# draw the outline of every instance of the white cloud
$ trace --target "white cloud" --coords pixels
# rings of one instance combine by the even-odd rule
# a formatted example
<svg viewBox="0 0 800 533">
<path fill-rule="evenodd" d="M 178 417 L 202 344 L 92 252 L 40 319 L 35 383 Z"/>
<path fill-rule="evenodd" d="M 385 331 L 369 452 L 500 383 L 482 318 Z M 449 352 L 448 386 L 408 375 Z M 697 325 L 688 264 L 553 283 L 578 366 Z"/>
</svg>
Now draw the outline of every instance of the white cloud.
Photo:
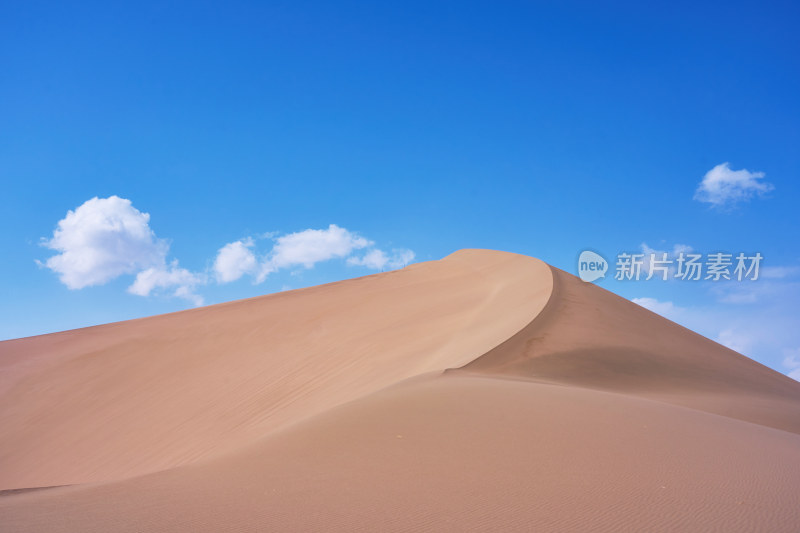
<svg viewBox="0 0 800 533">
<path fill-rule="evenodd" d="M 255 252 L 256 240 L 250 238 L 226 244 L 218 252 L 214 265 L 217 281 L 223 283 L 237 280 L 246 274 L 254 276 L 256 283 L 261 283 L 271 274 L 283 269 L 310 268 L 321 262 L 344 258 L 349 265 L 358 265 L 377 270 L 400 268 L 413 261 L 415 255 L 413 251 L 406 249 L 394 249 L 389 253 L 377 248 L 369 249 L 363 256 L 352 255 L 357 251 L 373 246 L 373 241 L 332 223 L 326 229 L 309 229 L 280 236 L 273 233 L 260 234 L 256 239 L 273 239 L 274 243 L 273 248 L 263 255 L 263 259 L 259 261 Z M 292 273 L 299 274 L 302 270 L 294 269 Z"/>
<path fill-rule="evenodd" d="M 134 208 L 130 200 L 113 196 L 103 199 L 94 197 L 69 213 L 58 224 L 51 239 L 43 241 L 43 245 L 59 253 L 40 264 L 56 272 L 63 283 L 72 290 L 106 283 L 122 275 L 136 275 L 128 289 L 128 293 L 145 296 L 157 293 L 186 299 L 200 306 L 203 300 L 195 290 L 208 282 L 208 276 L 179 267 L 177 260 L 167 262 L 168 244 L 156 236 L 149 226 L 150 216 Z M 337 258 L 348 258 L 348 264 L 362 265 L 372 269 L 398 268 L 413 260 L 415 254 L 410 250 L 393 250 L 390 255 L 376 248 L 361 257 L 352 256 L 354 252 L 372 246 L 374 242 L 332 223 L 325 229 L 309 229 L 281 236 L 271 233 L 259 235 L 258 239 L 274 239 L 273 247 L 260 262 L 255 253 L 256 241 L 251 237 L 226 244 L 218 250 L 213 265 L 214 276 L 219 284 L 236 281 L 247 274 L 255 277 L 261 283 L 271 272 L 294 267 L 312 268 L 317 263 Z"/>
<path fill-rule="evenodd" d="M 800 347 L 799 349 L 789 350 L 784 350 L 786 355 L 783 361 L 784 366 L 791 370 L 796 369 L 800 369 Z"/>
<path fill-rule="evenodd" d="M 631 301 L 651 311 L 671 320 L 676 321 L 685 312 L 684 308 L 677 306 L 672 301 L 660 301 L 654 298 L 646 297 L 642 297 L 640 298 L 633 298 Z"/>
<path fill-rule="evenodd" d="M 694 250 L 691 246 L 683 244 L 675 244 L 671 253 L 664 250 L 655 249 L 650 247 L 647 243 L 643 242 L 640 246 L 641 250 L 644 255 L 642 259 L 642 271 L 645 275 L 645 279 L 650 276 L 654 266 L 656 267 L 656 271 L 652 275 L 653 279 L 663 280 L 663 272 L 662 267 L 667 265 L 667 279 L 674 279 L 676 268 L 676 260 L 681 253 L 689 253 Z M 659 263 L 665 259 L 666 253 L 666 260 L 672 262 L 664 264 Z"/>
<path fill-rule="evenodd" d="M 351 265 L 356 265 L 365 266 L 369 268 L 380 270 L 389 262 L 389 259 L 385 252 L 379 249 L 371 250 L 361 257 L 352 257 L 348 258 L 347 263 Z"/>
<path fill-rule="evenodd" d="M 172 296 L 186 299 L 199 306 L 203 304 L 203 298 L 195 292 L 197 286 L 205 284 L 205 276 L 193 273 L 178 266 L 177 259 L 168 266 L 164 265 L 149 268 L 138 273 L 133 284 L 128 288 L 128 292 L 142 296 L 149 296 L 152 292 L 162 291 Z"/>
<path fill-rule="evenodd" d="M 413 251 L 405 249 L 397 250 L 393 250 L 391 256 L 386 254 L 383 250 L 377 249 L 372 249 L 361 257 L 351 257 L 346 261 L 351 265 L 358 265 L 377 270 L 402 268 L 414 259 L 415 255 Z"/>
<path fill-rule="evenodd" d="M 712 288 L 712 292 L 718 295 L 718 301 L 723 303 L 738 304 L 752 304 L 758 302 L 761 295 L 765 293 L 762 289 L 763 283 L 757 286 L 753 285 L 749 286 L 733 285 L 729 284 L 716 286 Z"/>
<path fill-rule="evenodd" d="M 728 207 L 749 200 L 753 197 L 762 195 L 774 189 L 772 184 L 760 180 L 766 175 L 762 172 L 751 172 L 745 169 L 737 170 L 732 170 L 727 162 L 716 166 L 706 173 L 695 193 L 694 199 L 703 202 L 708 203 L 715 207 Z"/>
<path fill-rule="evenodd" d="M 791 281 L 775 281 L 759 280 L 754 282 L 752 281 L 738 282 L 734 281 L 715 284 L 710 288 L 710 292 L 717 297 L 718 301 L 723 303 L 740 304 L 752 304 L 761 302 L 774 300 L 791 292 L 796 293 L 800 287 L 800 283 Z"/>
<path fill-rule="evenodd" d="M 715 341 L 739 353 L 746 354 L 751 351 L 751 349 L 757 340 L 744 332 L 733 328 L 721 330 L 715 340 Z"/>
<path fill-rule="evenodd" d="M 371 241 L 332 223 L 327 229 L 308 229 L 275 238 L 276 243 L 267 258 L 262 264 L 258 273 L 256 281 L 260 283 L 271 273 L 283 268 L 295 266 L 302 266 L 306 268 L 312 268 L 316 263 L 336 258 L 343 258 L 349 255 L 354 251 L 373 245 Z"/>
<path fill-rule="evenodd" d="M 760 275 L 765 278 L 776 279 L 781 279 L 794 276 L 800 273 L 800 267 L 796 266 L 767 266 L 760 269 Z"/>
<path fill-rule="evenodd" d="M 787 375 L 795 380 L 800 381 L 800 348 L 790 350 L 785 350 L 784 352 L 786 356 L 783 361 L 783 365 L 788 369 Z"/>
<path fill-rule="evenodd" d="M 251 274 L 257 271 L 258 264 L 255 256 L 251 249 L 254 245 L 254 241 L 250 237 L 227 244 L 219 249 L 213 267 L 216 274 L 216 278 L 219 283 L 228 283 L 239 279 L 245 274 Z"/>
<path fill-rule="evenodd" d="M 769 286 L 759 291 L 758 286 L 768 283 L 760 281 L 753 283 L 724 283 L 732 288 L 738 285 L 747 286 L 759 292 L 754 301 L 746 306 L 732 304 L 733 299 L 738 302 L 748 300 L 747 293 L 743 292 L 732 299 L 729 292 L 719 292 L 715 290 L 717 284 L 710 284 L 705 294 L 686 295 L 690 302 L 683 301 L 678 305 L 668 301 L 661 301 L 654 298 L 634 298 L 634 302 L 662 315 L 719 343 L 780 371 L 800 374 L 800 352 L 800 330 L 797 326 L 796 313 L 796 303 L 800 297 L 800 282 L 770 281 Z M 729 296 L 720 300 L 718 295 Z M 693 301 L 691 305 L 683 305 Z"/>
<path fill-rule="evenodd" d="M 794 335 L 785 320 L 777 319 L 771 316 L 762 316 L 757 312 L 742 312 L 725 305 L 690 307 L 679 306 L 670 301 L 661 301 L 654 298 L 646 297 L 642 298 L 633 298 L 631 301 L 686 327 L 706 336 L 718 343 L 750 357 L 767 356 L 792 342 Z M 777 363 L 772 355 L 773 367 Z"/>
<path fill-rule="evenodd" d="M 331 223 L 326 229 L 309 229 L 280 236 L 273 233 L 265 233 L 257 237 L 267 239 L 274 239 L 275 243 L 260 263 L 254 252 L 255 242 L 252 237 L 226 244 L 218 252 L 214 264 L 216 278 L 219 283 L 231 282 L 239 279 L 246 274 L 255 276 L 255 283 L 261 283 L 271 274 L 280 270 L 295 267 L 313 268 L 317 263 L 339 258 L 347 258 L 347 263 L 353 265 L 362 265 L 372 269 L 398 268 L 413 260 L 415 253 L 410 250 L 393 250 L 391 256 L 379 249 L 373 249 L 360 258 L 350 255 L 356 251 L 372 246 L 373 242 L 355 233 Z"/>
<path fill-rule="evenodd" d="M 149 226 L 150 215 L 137 210 L 128 199 L 112 196 L 108 198 L 92 198 L 73 211 L 69 211 L 64 219 L 59 221 L 52 238 L 42 244 L 60 253 L 44 261 L 44 265 L 58 274 L 61 282 L 71 289 L 77 289 L 104 284 L 123 275 L 136 274 L 136 278 L 127 292 L 146 297 L 156 290 L 189 300 L 198 305 L 202 304 L 202 299 L 195 291 L 196 287 L 205 283 L 205 277 L 179 267 L 177 260 L 168 265 L 166 259 L 169 247 L 165 241 L 158 238 Z"/>
<path fill-rule="evenodd" d="M 670 301 L 663 301 L 648 297 L 630 299 L 635 303 L 688 328 L 712 338 L 717 342 L 741 353 L 749 354 L 754 346 L 764 346 L 764 341 L 759 332 L 763 331 L 762 324 L 749 324 L 753 327 L 744 326 L 732 318 L 720 308 L 696 307 L 684 307 L 676 305 Z"/>
<path fill-rule="evenodd" d="M 278 237 L 272 252 L 271 263 L 276 269 L 298 265 L 302 265 L 307 268 L 312 268 L 315 263 L 335 258 L 345 257 L 355 250 L 364 248 L 372 244 L 372 242 L 332 223 L 327 229 L 316 230 L 310 229 Z"/>
<path fill-rule="evenodd" d="M 69 211 L 64 219 L 59 221 L 51 239 L 44 241 L 43 245 L 60 253 L 45 260 L 44 266 L 57 273 L 61 282 L 71 289 L 79 289 L 90 286 L 101 285 L 124 274 L 131 274 L 163 263 L 169 246 L 157 238 L 149 226 L 149 214 L 141 212 L 133 207 L 130 200 L 112 196 L 108 198 L 92 198 L 73 211 Z"/>
</svg>

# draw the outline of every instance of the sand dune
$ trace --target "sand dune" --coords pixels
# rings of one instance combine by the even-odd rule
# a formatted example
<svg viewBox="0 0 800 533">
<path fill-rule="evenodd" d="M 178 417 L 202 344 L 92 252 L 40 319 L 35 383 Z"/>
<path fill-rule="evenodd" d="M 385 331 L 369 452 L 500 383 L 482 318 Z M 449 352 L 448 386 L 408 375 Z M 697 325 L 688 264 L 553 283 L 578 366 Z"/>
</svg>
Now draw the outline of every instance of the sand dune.
<svg viewBox="0 0 800 533">
<path fill-rule="evenodd" d="M 798 382 L 603 289 L 557 269 L 552 269 L 554 281 L 553 294 L 544 310 L 518 334 L 467 365 L 464 369 L 491 374 L 503 374 L 589 388 L 621 392 L 672 403 L 800 433 L 800 405 L 798 394 Z"/>
<path fill-rule="evenodd" d="M 800 531 L 800 384 L 612 294 L 531 258 L 499 252 L 464 250 L 440 260 L 374 276 L 150 318 L 0 343 L 0 490 L 0 531 L 307 531 L 311 530 L 780 531 Z"/>
</svg>

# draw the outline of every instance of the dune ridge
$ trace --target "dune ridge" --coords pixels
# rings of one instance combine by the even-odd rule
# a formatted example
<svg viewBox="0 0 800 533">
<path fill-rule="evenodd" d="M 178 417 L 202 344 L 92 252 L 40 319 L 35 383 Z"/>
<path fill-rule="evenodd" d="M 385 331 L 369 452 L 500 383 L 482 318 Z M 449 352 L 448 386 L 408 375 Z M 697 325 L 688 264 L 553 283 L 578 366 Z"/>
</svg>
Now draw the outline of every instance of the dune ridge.
<svg viewBox="0 0 800 533">
<path fill-rule="evenodd" d="M 563 531 L 798 531 L 800 524 L 796 495 L 800 486 L 800 384 L 592 284 L 526 256 L 483 250 L 462 250 L 438 261 L 416 264 L 398 271 L 168 315 L 0 343 L 0 490 L 0 529 L 18 531 L 306 531 L 310 530 Z"/>
<path fill-rule="evenodd" d="M 388 273 L 154 317 L 0 343 L 0 470 L 0 489 L 73 484 L 120 479 L 185 464 L 238 447 L 290 423 L 413 376 L 464 364 L 520 330 L 549 298 L 553 281 L 548 267 L 538 260 L 505 254 L 488 255 L 466 250 L 443 259 Z"/>
<path fill-rule="evenodd" d="M 584 283 L 574 276 L 551 266 L 554 278 L 551 298 L 539 314 L 522 330 L 485 354 L 464 366 L 462 370 L 623 392 L 732 417 L 800 434 L 800 398 L 796 381 L 595 285 Z"/>
</svg>

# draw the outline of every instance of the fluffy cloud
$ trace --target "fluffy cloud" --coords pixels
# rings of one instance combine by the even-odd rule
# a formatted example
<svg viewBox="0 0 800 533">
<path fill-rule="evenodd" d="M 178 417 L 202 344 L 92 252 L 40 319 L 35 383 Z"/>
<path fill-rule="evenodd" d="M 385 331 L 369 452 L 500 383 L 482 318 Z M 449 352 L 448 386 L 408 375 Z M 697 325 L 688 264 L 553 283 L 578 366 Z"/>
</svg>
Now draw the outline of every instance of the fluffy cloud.
<svg viewBox="0 0 800 533">
<path fill-rule="evenodd" d="M 715 207 L 730 207 L 742 202 L 747 201 L 756 196 L 762 195 L 774 189 L 772 184 L 762 181 L 765 175 L 763 172 L 751 172 L 745 169 L 737 170 L 732 170 L 727 162 L 716 166 L 706 173 L 695 193 L 694 199 L 703 202 L 708 203 Z"/>
<path fill-rule="evenodd" d="M 164 265 L 149 268 L 138 273 L 133 284 L 128 288 L 128 292 L 141 296 L 148 296 L 154 292 L 160 291 L 175 297 L 186 299 L 198 306 L 203 304 L 203 298 L 194 292 L 198 286 L 205 284 L 205 276 L 191 272 L 178 266 L 177 259 L 168 266 Z"/>
<path fill-rule="evenodd" d="M 249 238 L 248 239 L 240 240 L 227 244 L 218 251 L 214 264 L 214 269 L 218 283 L 228 283 L 239 279 L 245 274 L 251 274 L 257 271 L 258 265 L 257 259 L 252 251 L 254 244 L 253 240 Z"/>
<path fill-rule="evenodd" d="M 352 255 L 358 251 L 373 246 L 373 241 L 332 223 L 326 229 L 309 229 L 280 236 L 270 233 L 259 237 L 274 240 L 273 248 L 263 255 L 263 259 L 259 261 L 254 251 L 255 243 L 254 239 L 246 239 L 226 244 L 218 251 L 214 264 L 216 278 L 219 283 L 226 283 L 237 280 L 246 274 L 254 275 L 256 283 L 261 283 L 271 274 L 280 270 L 300 266 L 306 268 L 312 268 L 318 263 L 334 259 L 346 258 L 347 264 L 364 266 L 376 270 L 393 269 L 403 267 L 414 259 L 415 255 L 413 251 L 406 249 L 395 249 L 389 254 L 378 248 L 369 249 L 363 256 Z"/>
<path fill-rule="evenodd" d="M 187 299 L 199 306 L 203 301 L 195 292 L 195 288 L 204 283 L 204 277 L 179 267 L 177 261 L 167 264 L 166 258 L 169 248 L 166 242 L 158 238 L 149 226 L 150 215 L 137 210 L 128 199 L 112 196 L 108 198 L 92 198 L 73 211 L 69 211 L 64 219 L 58 222 L 52 238 L 43 242 L 46 247 L 59 252 L 45 261 L 43 265 L 57 273 L 61 282 L 71 289 L 77 289 L 104 284 L 122 275 L 136 274 L 135 282 L 127 289 L 131 294 L 146 296 L 156 291 Z"/>
<path fill-rule="evenodd" d="M 104 199 L 95 197 L 87 201 L 76 209 L 68 212 L 65 218 L 59 221 L 51 239 L 44 241 L 43 245 L 60 253 L 45 260 L 44 266 L 57 273 L 61 282 L 71 289 L 79 289 L 90 286 L 101 285 L 124 274 L 132 274 L 140 270 L 163 264 L 168 248 L 167 244 L 157 238 L 149 226 L 149 214 L 141 212 L 133 207 L 130 200 L 112 196 Z"/>
<path fill-rule="evenodd" d="M 87 201 L 58 222 L 52 237 L 42 244 L 58 253 L 40 264 L 56 272 L 63 283 L 72 290 L 106 283 L 123 275 L 136 275 L 128 293 L 143 296 L 162 294 L 186 299 L 200 306 L 203 301 L 196 289 L 208 283 L 209 276 L 204 273 L 196 273 L 180 267 L 177 260 L 167 261 L 168 244 L 156 236 L 149 226 L 150 216 L 136 209 L 129 200 L 113 196 L 103 199 L 95 197 Z M 281 236 L 270 234 L 259 235 L 258 239 L 274 239 L 272 249 L 259 260 L 255 252 L 256 242 L 252 237 L 228 243 L 218 250 L 213 265 L 213 276 L 219 284 L 235 281 L 246 275 L 254 276 L 260 283 L 272 272 L 298 266 L 309 268 L 320 262 L 338 258 L 348 258 L 348 264 L 365 266 L 372 269 L 399 268 L 413 260 L 415 254 L 409 250 L 393 250 L 390 255 L 379 249 L 372 249 L 360 257 L 352 256 L 354 252 L 371 247 L 374 242 L 333 223 L 324 229 L 309 229 Z"/>
<path fill-rule="evenodd" d="M 313 267 L 315 263 L 335 258 L 341 258 L 345 257 L 355 250 L 364 248 L 374 243 L 332 223 L 327 229 L 318 230 L 310 229 L 278 237 L 272 252 L 270 263 L 277 269 L 301 264 L 307 268 Z"/>
<path fill-rule="evenodd" d="M 336 258 L 343 258 L 349 255 L 354 251 L 373 245 L 371 241 L 332 223 L 327 229 L 309 229 L 277 237 L 271 252 L 261 266 L 257 276 L 257 282 L 263 281 L 269 274 L 281 269 L 301 265 L 306 268 L 312 268 L 316 263 Z"/>
<path fill-rule="evenodd" d="M 383 250 L 377 249 L 372 249 L 361 257 L 351 257 L 346 261 L 351 265 L 358 265 L 377 270 L 402 268 L 414 259 L 415 255 L 413 251 L 409 250 L 393 250 L 391 255 L 387 255 Z"/>
</svg>

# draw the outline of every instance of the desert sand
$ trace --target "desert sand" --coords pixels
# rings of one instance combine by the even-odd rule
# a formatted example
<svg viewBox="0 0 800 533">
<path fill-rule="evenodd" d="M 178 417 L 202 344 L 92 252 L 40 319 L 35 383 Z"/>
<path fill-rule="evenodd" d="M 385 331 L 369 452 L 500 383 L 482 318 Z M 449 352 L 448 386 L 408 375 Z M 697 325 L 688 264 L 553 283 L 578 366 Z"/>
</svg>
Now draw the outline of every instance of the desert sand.
<svg viewBox="0 0 800 533">
<path fill-rule="evenodd" d="M 484 250 L 461 250 L 441 260 L 356 279 L 169 314 L 0 343 L 0 531 L 96 532 L 149 531 L 800 531 L 800 383 L 606 291 L 530 257 Z"/>
</svg>

